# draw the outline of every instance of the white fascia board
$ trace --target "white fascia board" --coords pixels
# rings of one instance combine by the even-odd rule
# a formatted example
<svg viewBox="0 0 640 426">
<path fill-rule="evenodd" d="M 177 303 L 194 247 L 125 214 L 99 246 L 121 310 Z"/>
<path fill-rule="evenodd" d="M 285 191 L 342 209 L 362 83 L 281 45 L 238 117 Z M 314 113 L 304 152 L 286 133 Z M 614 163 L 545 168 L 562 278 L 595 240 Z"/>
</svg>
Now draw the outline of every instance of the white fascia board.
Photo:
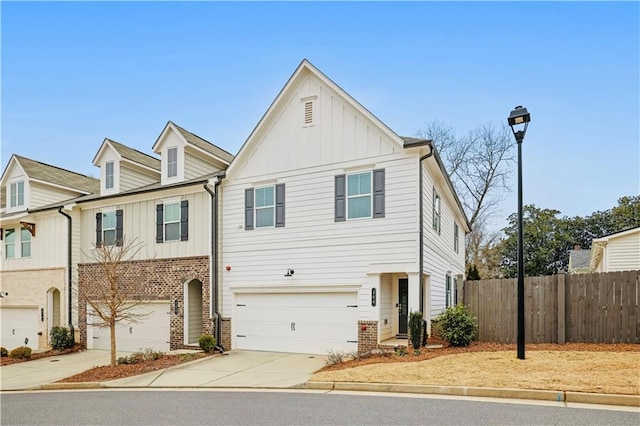
<svg viewBox="0 0 640 426">
<path fill-rule="evenodd" d="M 93 161 L 93 165 L 97 167 L 101 166 L 100 165 L 100 159 L 104 153 L 107 148 L 114 152 L 118 159 L 119 160 L 123 159 L 122 158 L 119 152 L 112 146 L 110 142 L 112 142 L 107 138 L 105 138 L 98 151 L 94 157 Z"/>
</svg>

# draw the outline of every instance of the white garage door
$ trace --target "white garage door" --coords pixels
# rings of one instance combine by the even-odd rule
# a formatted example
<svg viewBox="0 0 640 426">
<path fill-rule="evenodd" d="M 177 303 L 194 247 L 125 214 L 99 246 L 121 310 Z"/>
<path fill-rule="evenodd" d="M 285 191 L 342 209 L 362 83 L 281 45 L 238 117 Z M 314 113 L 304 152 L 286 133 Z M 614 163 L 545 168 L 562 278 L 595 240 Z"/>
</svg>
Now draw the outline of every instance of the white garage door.
<svg viewBox="0 0 640 426">
<path fill-rule="evenodd" d="M 28 339 L 27 346 L 33 349 L 38 349 L 38 308 L 16 308 L 4 307 L 0 309 L 1 330 L 0 339 L 0 346 L 4 347 L 10 351 L 15 348 L 21 346 L 25 346 L 25 339 Z"/>
<path fill-rule="evenodd" d="M 168 302 L 161 303 L 144 303 L 134 308 L 136 312 L 144 313 L 147 315 L 136 323 L 122 323 L 116 326 L 116 351 L 135 352 L 148 348 L 165 352 L 170 350 L 170 306 Z M 89 325 L 87 335 L 88 349 L 110 350 L 110 328 L 101 328 Z M 89 308 L 88 313 L 88 322 L 91 323 L 90 312 Z"/>
<path fill-rule="evenodd" d="M 236 345 L 237 349 L 318 354 L 327 354 L 328 350 L 352 352 L 357 350 L 358 331 L 357 326 L 357 293 L 309 293 L 299 294 L 287 293 L 285 294 L 238 294 L 236 300 Z"/>
</svg>

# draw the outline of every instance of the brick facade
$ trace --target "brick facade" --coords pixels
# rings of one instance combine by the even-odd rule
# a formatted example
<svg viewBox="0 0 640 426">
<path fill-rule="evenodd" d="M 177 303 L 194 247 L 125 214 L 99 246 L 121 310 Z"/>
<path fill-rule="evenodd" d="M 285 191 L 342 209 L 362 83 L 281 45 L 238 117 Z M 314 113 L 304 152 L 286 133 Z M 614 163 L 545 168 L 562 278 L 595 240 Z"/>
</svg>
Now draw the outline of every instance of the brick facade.
<svg viewBox="0 0 640 426">
<path fill-rule="evenodd" d="M 170 350 L 184 348 L 184 284 L 195 279 L 202 283 L 202 317 L 203 333 L 213 334 L 214 324 L 209 314 L 210 306 L 210 261 L 208 256 L 132 261 L 122 262 L 118 282 L 125 291 L 135 289 L 135 299 L 150 300 L 166 300 L 170 301 L 171 310 L 170 315 Z M 105 277 L 100 264 L 78 264 L 79 278 L 79 287 L 87 294 L 96 294 L 90 288 Z M 86 347 L 87 333 L 87 301 L 80 297 L 78 303 L 78 307 L 80 343 Z M 178 313 L 174 312 L 174 302 L 178 300 Z"/>
<path fill-rule="evenodd" d="M 360 354 L 365 353 L 374 349 L 378 348 L 378 321 L 358 321 L 358 353 Z"/>
<path fill-rule="evenodd" d="M 221 331 L 219 339 L 219 343 L 221 344 L 225 351 L 231 351 L 231 318 L 221 318 Z"/>
</svg>

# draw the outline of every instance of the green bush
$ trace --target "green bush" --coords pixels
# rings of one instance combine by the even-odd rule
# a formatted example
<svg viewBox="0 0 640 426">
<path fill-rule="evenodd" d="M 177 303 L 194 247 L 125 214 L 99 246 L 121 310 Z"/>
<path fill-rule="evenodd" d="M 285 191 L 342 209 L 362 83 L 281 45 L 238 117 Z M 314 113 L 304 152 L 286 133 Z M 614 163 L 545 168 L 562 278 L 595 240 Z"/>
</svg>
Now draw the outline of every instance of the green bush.
<svg viewBox="0 0 640 426">
<path fill-rule="evenodd" d="M 209 335 L 202 335 L 199 339 L 199 345 L 202 350 L 207 353 L 212 353 L 214 350 L 217 342 L 215 338 L 213 336 Z"/>
<path fill-rule="evenodd" d="M 423 314 L 420 312 L 411 312 L 409 318 L 409 322 L 410 340 L 415 351 L 419 351 L 421 347 L 422 328 L 423 320 Z"/>
<path fill-rule="evenodd" d="M 448 308 L 438 316 L 437 323 L 441 336 L 453 346 L 457 347 L 468 346 L 472 340 L 476 337 L 477 329 L 477 319 L 470 310 L 460 303 L 459 305 Z"/>
<path fill-rule="evenodd" d="M 3 357 L 7 357 L 8 355 L 8 350 L 4 347 L 0 347 L 0 356 Z"/>
<path fill-rule="evenodd" d="M 9 357 L 19 359 L 29 359 L 31 356 L 31 352 L 32 352 L 31 348 L 30 348 L 26 346 L 22 346 L 14 349 L 9 353 Z"/>
<path fill-rule="evenodd" d="M 50 344 L 53 350 L 62 350 L 74 347 L 74 338 L 73 331 L 65 327 L 55 326 L 51 328 L 50 335 Z"/>
</svg>

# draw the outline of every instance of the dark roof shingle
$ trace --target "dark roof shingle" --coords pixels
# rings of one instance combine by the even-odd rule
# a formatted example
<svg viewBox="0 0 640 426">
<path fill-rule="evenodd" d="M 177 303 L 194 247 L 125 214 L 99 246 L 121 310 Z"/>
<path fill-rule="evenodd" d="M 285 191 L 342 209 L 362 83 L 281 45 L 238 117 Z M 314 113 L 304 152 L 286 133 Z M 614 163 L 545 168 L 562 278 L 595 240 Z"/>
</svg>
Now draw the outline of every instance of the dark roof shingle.
<svg viewBox="0 0 640 426">
<path fill-rule="evenodd" d="M 44 163 L 24 157 L 18 155 L 14 155 L 19 163 L 30 178 L 74 189 L 80 192 L 95 193 L 99 192 L 100 184 L 99 180 L 74 172 Z"/>
</svg>

